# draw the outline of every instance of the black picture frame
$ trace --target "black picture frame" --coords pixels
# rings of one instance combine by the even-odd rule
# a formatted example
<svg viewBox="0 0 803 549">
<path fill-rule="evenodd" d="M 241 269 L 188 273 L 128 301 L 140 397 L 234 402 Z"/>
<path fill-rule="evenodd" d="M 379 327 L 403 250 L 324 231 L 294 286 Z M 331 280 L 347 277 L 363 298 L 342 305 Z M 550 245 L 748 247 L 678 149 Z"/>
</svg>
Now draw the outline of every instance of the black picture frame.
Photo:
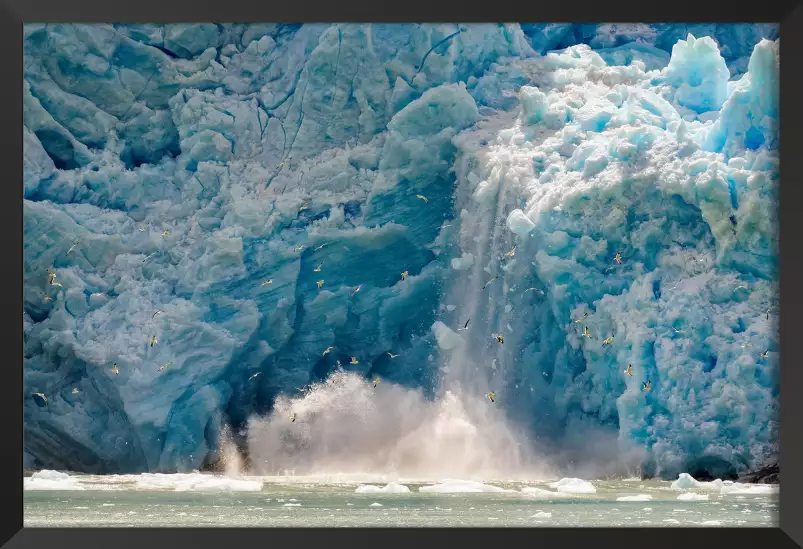
<svg viewBox="0 0 803 549">
<path fill-rule="evenodd" d="M 0 515 L 0 543 L 5 547 L 106 547 L 125 548 L 193 546 L 216 548 L 228 544 L 255 546 L 322 546 L 327 543 L 370 544 L 496 545 L 514 543 L 551 547 L 622 546 L 645 545 L 661 547 L 706 548 L 720 544 L 729 547 L 803 547 L 802 478 L 799 464 L 803 463 L 803 400 L 795 397 L 803 377 L 797 358 L 803 355 L 803 337 L 794 337 L 801 322 L 797 314 L 802 294 L 798 281 L 803 280 L 797 238 L 803 236 L 803 216 L 797 210 L 803 199 L 803 156 L 801 104 L 803 100 L 803 2 L 799 0 L 770 0 L 756 4 L 717 0 L 677 0 L 662 2 L 575 0 L 571 2 L 533 3 L 498 0 L 493 2 L 412 0 L 390 4 L 364 1 L 294 0 L 290 2 L 250 2 L 242 0 L 137 0 L 133 2 L 112 2 L 108 0 L 1 0 L 0 32 L 6 80 L 0 88 L 3 108 L 0 137 L 5 194 L 0 202 L 0 237 L 4 254 L 0 308 L 3 313 L 3 397 L 0 402 L 7 431 L 0 445 L 0 498 L 3 511 Z M 781 234 L 781 342 L 781 451 L 783 467 L 779 528 L 663 528 L 658 535 L 644 528 L 617 528 L 441 529 L 351 529 L 273 528 L 268 532 L 255 528 L 167 528 L 23 528 L 22 433 L 22 323 L 11 316 L 22 309 L 22 177 L 22 24 L 48 21 L 113 22 L 261 21 L 266 22 L 454 21 L 467 22 L 507 21 L 626 22 L 779 22 L 781 26 L 781 183 L 779 207 Z"/>
</svg>

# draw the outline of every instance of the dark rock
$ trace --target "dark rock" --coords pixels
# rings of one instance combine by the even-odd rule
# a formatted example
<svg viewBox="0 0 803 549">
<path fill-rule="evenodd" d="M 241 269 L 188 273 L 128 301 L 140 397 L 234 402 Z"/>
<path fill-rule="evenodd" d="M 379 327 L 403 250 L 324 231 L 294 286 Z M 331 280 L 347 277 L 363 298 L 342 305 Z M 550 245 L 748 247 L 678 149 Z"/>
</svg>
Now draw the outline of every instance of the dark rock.
<svg viewBox="0 0 803 549">
<path fill-rule="evenodd" d="M 772 463 L 761 468 L 753 472 L 747 473 L 739 477 L 737 481 L 745 483 L 766 484 L 779 484 L 780 474 L 779 463 Z"/>
</svg>

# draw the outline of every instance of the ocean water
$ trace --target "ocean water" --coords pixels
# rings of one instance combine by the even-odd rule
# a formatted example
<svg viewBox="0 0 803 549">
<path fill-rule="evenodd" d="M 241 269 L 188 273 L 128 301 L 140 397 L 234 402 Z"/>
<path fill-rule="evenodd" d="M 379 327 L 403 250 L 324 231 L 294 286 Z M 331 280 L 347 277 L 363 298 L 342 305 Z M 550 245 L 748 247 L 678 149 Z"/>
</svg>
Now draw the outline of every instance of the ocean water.
<svg viewBox="0 0 803 549">
<path fill-rule="evenodd" d="M 403 479 L 387 482 L 388 478 L 340 478 L 333 476 L 240 477 L 236 479 L 213 474 L 73 475 L 47 472 L 25 479 L 24 508 L 24 527 L 273 527 L 372 527 L 482 526 L 493 527 L 607 526 L 658 527 L 776 527 L 778 523 L 778 486 L 696 482 L 694 488 L 686 488 L 682 478 L 676 482 L 630 479 L 588 481 L 567 479 L 538 482 L 442 480 L 437 483 Z"/>
</svg>

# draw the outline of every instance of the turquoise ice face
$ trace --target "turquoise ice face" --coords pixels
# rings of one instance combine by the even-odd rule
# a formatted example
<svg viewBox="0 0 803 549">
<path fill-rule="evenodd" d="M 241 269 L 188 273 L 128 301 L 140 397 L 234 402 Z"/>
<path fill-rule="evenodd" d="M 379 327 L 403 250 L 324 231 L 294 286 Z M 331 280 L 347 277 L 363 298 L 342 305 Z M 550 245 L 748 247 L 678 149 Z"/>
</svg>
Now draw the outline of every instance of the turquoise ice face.
<svg viewBox="0 0 803 549">
<path fill-rule="evenodd" d="M 48 407 L 26 398 L 26 463 L 98 472 L 195 469 L 217 458 L 221 425 L 232 424 L 246 446 L 248 418 L 270 413 L 277 398 L 300 398 L 301 389 L 341 368 L 382 383 L 377 390 L 402 384 L 434 399 L 444 390 L 459 391 L 478 430 L 493 391 L 495 413 L 553 450 L 581 458 L 590 436 L 605 440 L 611 454 L 637 447 L 643 466 L 665 476 L 699 467 L 739 471 L 772 454 L 777 443 L 777 276 L 778 78 L 777 28 L 758 25 L 188 25 L 32 25 L 25 27 L 24 180 L 26 391 L 47 395 Z M 50 267 L 61 287 L 47 282 Z"/>
</svg>

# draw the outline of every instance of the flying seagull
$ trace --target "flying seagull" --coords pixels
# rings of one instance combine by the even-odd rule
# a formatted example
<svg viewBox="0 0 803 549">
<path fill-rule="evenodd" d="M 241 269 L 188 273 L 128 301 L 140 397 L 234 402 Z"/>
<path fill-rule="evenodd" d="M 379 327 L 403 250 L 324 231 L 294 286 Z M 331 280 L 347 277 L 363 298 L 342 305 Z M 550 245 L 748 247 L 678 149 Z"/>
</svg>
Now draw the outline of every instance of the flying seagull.
<svg viewBox="0 0 803 549">
<path fill-rule="evenodd" d="M 391 358 L 393 359 L 399 356 L 400 355 L 395 355 L 390 352 L 387 352 L 387 353 L 390 357 Z"/>
<path fill-rule="evenodd" d="M 416 198 L 423 200 L 426 203 L 428 203 L 428 199 L 425 196 L 418 194 L 417 193 Z"/>
<path fill-rule="evenodd" d="M 484 284 L 486 285 L 483 286 L 483 290 L 498 278 L 498 275 L 494 277 Z"/>
<path fill-rule="evenodd" d="M 492 391 L 485 395 L 492 403 L 495 402 L 495 393 Z"/>
<path fill-rule="evenodd" d="M 632 364 L 629 364 L 627 369 L 623 372 L 625 373 L 629 376 L 632 376 L 633 374 Z"/>
<path fill-rule="evenodd" d="M 361 289 L 362 285 L 358 285 L 351 293 L 351 296 L 353 296 Z"/>
<path fill-rule="evenodd" d="M 462 328 L 458 328 L 458 332 L 459 331 L 467 330 L 467 327 L 471 319 L 469 318 L 466 322 Z"/>
<path fill-rule="evenodd" d="M 322 356 L 324 356 L 330 352 L 335 347 L 331 346 L 330 345 L 322 354 Z"/>
</svg>

